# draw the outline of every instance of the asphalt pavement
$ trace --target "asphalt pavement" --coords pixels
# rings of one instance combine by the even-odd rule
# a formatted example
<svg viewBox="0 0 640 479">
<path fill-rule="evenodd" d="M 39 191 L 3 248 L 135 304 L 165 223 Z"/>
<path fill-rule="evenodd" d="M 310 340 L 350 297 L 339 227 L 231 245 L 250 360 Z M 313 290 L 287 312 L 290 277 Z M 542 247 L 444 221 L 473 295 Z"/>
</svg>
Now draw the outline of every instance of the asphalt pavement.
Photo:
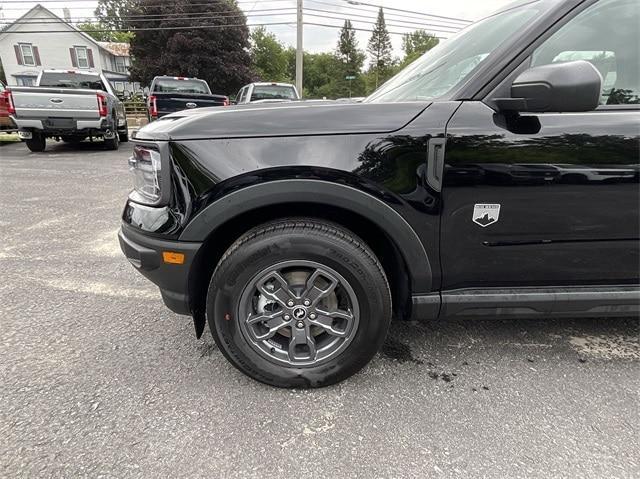
<svg viewBox="0 0 640 479">
<path fill-rule="evenodd" d="M 22 143 L 0 146 L 0 477 L 149 477 L 292 478 L 559 477 L 622 478 L 640 477 L 640 355 L 638 319 L 544 320 L 395 323 L 383 350 L 364 371 L 341 384 L 320 390 L 280 390 L 252 381 L 227 363 L 208 333 L 196 341 L 191 319 L 166 310 L 156 288 L 135 271 L 119 251 L 116 237 L 122 209 L 131 184 L 126 164 L 132 144 L 122 145 L 118 152 L 105 152 L 97 142 L 75 149 L 52 141 L 43 154 L 30 153 Z"/>
</svg>

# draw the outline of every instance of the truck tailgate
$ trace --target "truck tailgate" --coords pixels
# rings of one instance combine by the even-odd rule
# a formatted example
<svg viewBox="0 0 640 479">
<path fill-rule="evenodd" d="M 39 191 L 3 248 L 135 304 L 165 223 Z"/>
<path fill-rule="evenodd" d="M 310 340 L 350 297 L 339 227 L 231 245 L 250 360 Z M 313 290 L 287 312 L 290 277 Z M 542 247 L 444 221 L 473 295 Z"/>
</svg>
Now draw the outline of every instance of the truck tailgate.
<svg viewBox="0 0 640 479">
<path fill-rule="evenodd" d="M 41 87 L 30 87 L 26 88 L 14 87 L 11 90 L 17 118 L 50 118 L 55 117 L 81 119 L 94 119 L 99 118 L 97 95 L 95 90 L 62 89 Z"/>
<path fill-rule="evenodd" d="M 156 103 L 159 117 L 172 113 L 188 109 L 218 106 L 223 106 L 227 97 L 219 95 L 211 95 L 184 93 L 161 93 L 157 92 L 152 94 L 156 97 Z"/>
</svg>

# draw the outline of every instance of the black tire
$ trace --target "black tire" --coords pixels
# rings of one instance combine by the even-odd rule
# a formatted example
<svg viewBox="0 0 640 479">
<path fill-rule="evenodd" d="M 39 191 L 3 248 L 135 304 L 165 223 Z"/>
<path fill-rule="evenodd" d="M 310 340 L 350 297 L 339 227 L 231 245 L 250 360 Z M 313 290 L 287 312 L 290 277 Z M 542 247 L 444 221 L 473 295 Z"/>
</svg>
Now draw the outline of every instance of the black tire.
<svg viewBox="0 0 640 479">
<path fill-rule="evenodd" d="M 239 370 L 260 382 L 279 387 L 321 387 L 336 383 L 353 375 L 369 362 L 383 344 L 391 321 L 391 296 L 384 270 L 374 254 L 363 241 L 347 230 L 339 226 L 315 220 L 287 219 L 260 226 L 243 235 L 225 253 L 214 271 L 207 294 L 207 318 L 213 337 L 226 358 Z M 306 365 L 282 364 L 259 353 L 248 339 L 239 320 L 245 291 L 259 273 L 281 263 L 297 261 L 318 263 L 338 274 L 347 284 L 357 301 L 358 321 L 343 349 L 322 361 Z M 292 335 L 294 319 L 290 325 Z"/>
<path fill-rule="evenodd" d="M 110 150 L 118 150 L 120 141 L 119 140 L 119 136 L 116 132 L 113 137 L 109 139 L 105 138 L 104 141 L 104 145 L 105 149 Z"/>
<path fill-rule="evenodd" d="M 34 132 L 31 139 L 25 140 L 27 146 L 30 151 L 35 152 L 41 152 L 45 150 L 46 146 L 46 138 L 43 134 Z"/>
<path fill-rule="evenodd" d="M 129 141 L 128 125 L 125 125 L 125 130 L 118 132 L 119 140 L 121 143 L 125 143 Z"/>
</svg>

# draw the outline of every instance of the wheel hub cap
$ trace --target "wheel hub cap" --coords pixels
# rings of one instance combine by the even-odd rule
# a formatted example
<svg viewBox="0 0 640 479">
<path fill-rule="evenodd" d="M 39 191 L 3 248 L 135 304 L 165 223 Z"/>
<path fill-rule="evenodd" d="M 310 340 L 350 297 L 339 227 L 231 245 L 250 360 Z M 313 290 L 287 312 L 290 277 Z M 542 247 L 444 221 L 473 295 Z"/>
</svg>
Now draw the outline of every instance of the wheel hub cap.
<svg viewBox="0 0 640 479">
<path fill-rule="evenodd" d="M 329 360 L 344 351 L 355 335 L 359 320 L 359 305 L 354 291 L 344 277 L 330 267 L 311 261 L 288 261 L 266 268 L 251 279 L 242 293 L 239 305 L 240 330 L 250 346 L 262 356 L 275 363 L 298 367 L 310 367 Z"/>
</svg>

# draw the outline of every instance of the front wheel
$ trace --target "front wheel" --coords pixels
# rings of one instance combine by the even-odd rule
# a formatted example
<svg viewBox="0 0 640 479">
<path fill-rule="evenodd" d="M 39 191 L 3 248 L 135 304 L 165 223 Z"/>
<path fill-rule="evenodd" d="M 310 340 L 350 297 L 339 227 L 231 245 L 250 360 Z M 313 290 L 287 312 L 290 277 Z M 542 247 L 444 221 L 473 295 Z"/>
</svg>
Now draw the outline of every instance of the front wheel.
<svg viewBox="0 0 640 479">
<path fill-rule="evenodd" d="M 240 370 L 256 380 L 279 387 L 321 387 L 346 379 L 366 365 L 383 344 L 391 319 L 391 295 L 383 269 L 373 252 L 357 237 L 345 229 L 329 223 L 300 220 L 283 220 L 256 228 L 239 238 L 225 254 L 214 272 L 207 295 L 207 318 L 212 333 L 223 354 Z"/>
<path fill-rule="evenodd" d="M 25 140 L 27 146 L 30 151 L 35 152 L 41 152 L 45 150 L 46 146 L 46 137 L 42 133 L 36 132 L 32 132 L 32 138 Z"/>
</svg>

